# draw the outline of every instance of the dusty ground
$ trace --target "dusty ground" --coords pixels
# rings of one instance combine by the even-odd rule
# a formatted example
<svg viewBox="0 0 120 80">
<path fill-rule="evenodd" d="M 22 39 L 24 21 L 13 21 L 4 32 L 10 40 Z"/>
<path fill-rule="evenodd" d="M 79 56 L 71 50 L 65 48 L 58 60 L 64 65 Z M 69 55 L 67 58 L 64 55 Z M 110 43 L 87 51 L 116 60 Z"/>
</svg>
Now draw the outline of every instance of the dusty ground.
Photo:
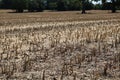
<svg viewBox="0 0 120 80">
<path fill-rule="evenodd" d="M 16 80 L 52 80 L 119 80 L 120 78 L 120 13 L 115 13 L 113 14 L 108 11 L 88 11 L 88 14 L 81 15 L 79 11 L 75 11 L 71 12 L 72 11 L 62 12 L 53 12 L 31 13 L 6 13 L 6 11 L 1 9 L 0 14 L 0 79 L 7 80 L 7 79 Z"/>
<path fill-rule="evenodd" d="M 38 22 L 40 23 L 47 22 L 47 23 L 50 22 L 65 22 L 66 20 L 66 22 L 70 21 L 68 22 L 75 21 L 82 21 L 95 20 L 93 21 L 98 20 L 104 20 L 119 19 L 120 17 L 120 13 L 117 13 L 111 14 L 110 11 L 97 11 L 91 10 L 93 11 L 87 11 L 88 14 L 82 15 L 81 15 L 79 11 L 75 11 L 71 12 L 72 11 L 60 12 L 50 12 L 34 13 L 21 13 L 23 14 L 19 13 L 7 13 L 4 11 L 0 11 L 0 24 L 3 25 L 11 25 L 20 24 L 27 23 L 25 24 Z M 11 11 L 6 11 L 9 12 Z"/>
</svg>

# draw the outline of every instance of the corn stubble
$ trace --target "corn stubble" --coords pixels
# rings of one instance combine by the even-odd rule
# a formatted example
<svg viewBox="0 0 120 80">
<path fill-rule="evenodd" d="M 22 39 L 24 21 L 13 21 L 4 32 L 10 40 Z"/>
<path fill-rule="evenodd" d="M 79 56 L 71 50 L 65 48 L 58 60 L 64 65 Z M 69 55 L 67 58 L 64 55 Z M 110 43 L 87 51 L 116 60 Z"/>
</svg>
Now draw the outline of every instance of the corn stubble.
<svg viewBox="0 0 120 80">
<path fill-rule="evenodd" d="M 106 80 L 119 80 L 120 78 L 120 19 L 115 19 L 113 20 L 82 21 L 77 21 L 57 22 L 43 23 L 35 22 L 37 23 L 21 24 L 4 26 L 0 26 L 0 75 L 0 79 L 11 80 L 15 79 L 19 80 L 23 79 L 24 80 L 28 79 L 31 80 Z"/>
</svg>

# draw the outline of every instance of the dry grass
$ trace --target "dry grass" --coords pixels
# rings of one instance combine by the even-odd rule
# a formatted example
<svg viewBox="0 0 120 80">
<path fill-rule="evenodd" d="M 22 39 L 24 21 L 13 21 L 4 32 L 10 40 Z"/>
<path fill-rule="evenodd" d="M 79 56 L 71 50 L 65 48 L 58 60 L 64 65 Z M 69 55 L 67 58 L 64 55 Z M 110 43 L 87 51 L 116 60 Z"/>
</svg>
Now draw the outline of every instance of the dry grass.
<svg viewBox="0 0 120 80">
<path fill-rule="evenodd" d="M 32 13 L 25 13 L 21 14 L 13 13 L 0 13 L 0 21 L 1 19 L 0 26 L 0 79 L 9 79 L 13 80 L 15 79 L 19 80 L 23 79 L 24 80 L 28 79 L 33 80 L 107 80 L 119 80 L 120 78 L 120 17 L 120 13 L 118 13 L 112 14 L 105 11 L 94 11 L 93 14 L 88 14 L 82 15 L 75 11 L 76 12 L 54 12 Z"/>
</svg>

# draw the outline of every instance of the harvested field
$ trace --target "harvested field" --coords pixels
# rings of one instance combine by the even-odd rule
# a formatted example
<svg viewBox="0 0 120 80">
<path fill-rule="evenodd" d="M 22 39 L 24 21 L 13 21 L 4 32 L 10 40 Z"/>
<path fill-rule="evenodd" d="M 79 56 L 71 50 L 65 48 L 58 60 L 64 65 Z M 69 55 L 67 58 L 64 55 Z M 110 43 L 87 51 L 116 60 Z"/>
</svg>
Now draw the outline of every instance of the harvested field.
<svg viewBox="0 0 120 80">
<path fill-rule="evenodd" d="M 62 12 L 53 12 L 33 13 L 7 13 L 3 11 L 0 12 L 0 79 L 3 80 L 119 80 L 120 78 L 120 13 L 108 13 L 108 11 L 95 11 L 93 10 L 87 13 L 90 13 L 88 14 L 81 15 L 79 11 L 75 11 L 71 12 L 72 11 Z"/>
</svg>

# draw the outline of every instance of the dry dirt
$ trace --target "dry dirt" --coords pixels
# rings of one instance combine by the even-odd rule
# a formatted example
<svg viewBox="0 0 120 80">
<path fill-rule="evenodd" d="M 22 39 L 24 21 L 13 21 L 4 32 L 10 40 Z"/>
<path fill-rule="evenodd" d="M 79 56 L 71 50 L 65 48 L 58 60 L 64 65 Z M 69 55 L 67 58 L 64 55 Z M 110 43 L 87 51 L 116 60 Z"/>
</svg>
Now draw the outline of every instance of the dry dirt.
<svg viewBox="0 0 120 80">
<path fill-rule="evenodd" d="M 82 15 L 79 11 L 53 12 L 31 13 L 7 13 L 7 11 L 1 9 L 0 14 L 0 80 L 119 80 L 120 78 L 120 12 L 112 14 L 110 11 L 99 11 L 91 10 L 93 11 L 88 11 L 88 14 L 84 14 Z"/>
</svg>

